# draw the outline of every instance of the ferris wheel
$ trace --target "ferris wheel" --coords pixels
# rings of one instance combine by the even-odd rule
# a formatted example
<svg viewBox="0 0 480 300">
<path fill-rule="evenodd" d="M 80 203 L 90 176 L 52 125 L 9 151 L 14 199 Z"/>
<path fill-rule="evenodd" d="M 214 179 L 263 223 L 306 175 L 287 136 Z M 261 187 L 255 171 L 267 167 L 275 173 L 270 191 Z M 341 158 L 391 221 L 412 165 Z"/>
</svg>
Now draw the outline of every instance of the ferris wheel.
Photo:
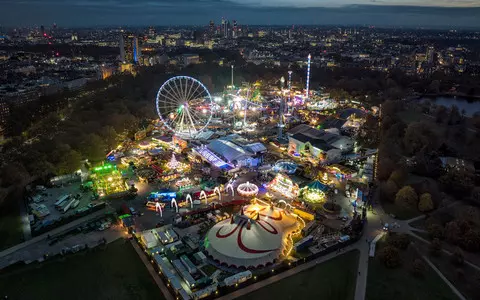
<svg viewBox="0 0 480 300">
<path fill-rule="evenodd" d="M 186 76 L 177 76 L 168 80 L 162 85 L 158 91 L 156 99 L 156 107 L 158 115 L 166 127 L 178 135 L 186 137 L 193 138 L 207 127 L 212 117 L 212 99 L 208 90 L 201 82 L 194 78 Z"/>
</svg>

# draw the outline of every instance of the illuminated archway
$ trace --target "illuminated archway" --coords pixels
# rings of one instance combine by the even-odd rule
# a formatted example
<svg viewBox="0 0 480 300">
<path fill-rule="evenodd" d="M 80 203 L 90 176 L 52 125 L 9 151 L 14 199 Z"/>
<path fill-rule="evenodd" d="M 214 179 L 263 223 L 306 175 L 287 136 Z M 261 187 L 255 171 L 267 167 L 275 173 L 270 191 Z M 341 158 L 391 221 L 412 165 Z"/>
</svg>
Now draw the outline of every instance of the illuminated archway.
<svg viewBox="0 0 480 300">
<path fill-rule="evenodd" d="M 193 202 L 192 198 L 190 194 L 187 194 L 186 199 L 187 205 L 189 200 L 190 200 L 192 210 L 193 208 Z"/>
<path fill-rule="evenodd" d="M 160 217 L 163 217 L 163 213 L 161 205 L 159 202 L 156 202 L 155 207 L 155 211 L 160 214 Z"/>
<path fill-rule="evenodd" d="M 175 198 L 174 197 L 171 201 L 171 205 L 172 209 L 175 204 L 176 211 L 178 214 L 178 207 L 177 202 Z"/>
<path fill-rule="evenodd" d="M 221 193 L 219 187 L 217 187 L 219 186 L 215 187 L 214 192 L 216 192 L 218 194 L 219 200 L 220 202 L 221 200 Z"/>
<path fill-rule="evenodd" d="M 202 197 L 205 199 L 205 204 L 208 204 L 208 199 L 206 194 L 204 190 L 203 189 L 200 193 L 200 201 Z"/>
<path fill-rule="evenodd" d="M 228 183 L 225 189 L 225 190 L 227 193 L 228 195 L 228 191 L 230 188 L 231 194 L 232 198 L 233 197 L 235 196 L 233 184 L 232 183 Z"/>
</svg>

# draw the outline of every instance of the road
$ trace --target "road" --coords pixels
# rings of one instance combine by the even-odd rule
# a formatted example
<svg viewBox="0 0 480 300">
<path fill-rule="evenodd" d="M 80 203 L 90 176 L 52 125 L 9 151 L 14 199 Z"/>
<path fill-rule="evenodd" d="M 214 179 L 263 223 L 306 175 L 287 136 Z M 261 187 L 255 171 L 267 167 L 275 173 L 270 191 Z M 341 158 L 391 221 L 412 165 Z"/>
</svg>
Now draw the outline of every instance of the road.
<svg viewBox="0 0 480 300">
<path fill-rule="evenodd" d="M 47 237 L 56 235 L 64 232 L 96 218 L 105 215 L 108 209 L 103 209 L 86 216 L 54 229 L 46 233 L 19 244 L 0 252 L 0 268 L 3 268 L 18 261 L 26 260 L 27 261 L 42 258 L 44 253 L 51 253 L 53 249 L 48 246 Z M 78 243 L 84 244 L 89 242 L 89 240 L 82 242 L 79 239 Z M 62 245 L 60 242 L 55 248 Z"/>
</svg>

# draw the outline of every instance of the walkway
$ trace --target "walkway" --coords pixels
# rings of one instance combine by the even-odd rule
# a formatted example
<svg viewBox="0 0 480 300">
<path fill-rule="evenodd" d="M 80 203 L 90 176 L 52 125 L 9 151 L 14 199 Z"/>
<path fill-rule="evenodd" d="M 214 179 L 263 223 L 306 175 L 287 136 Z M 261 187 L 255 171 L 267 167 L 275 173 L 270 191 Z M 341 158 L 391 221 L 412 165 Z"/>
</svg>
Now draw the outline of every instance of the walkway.
<svg viewBox="0 0 480 300">
<path fill-rule="evenodd" d="M 0 258 L 9 255 L 26 247 L 39 242 L 46 239 L 49 235 L 52 236 L 65 232 L 69 229 L 74 228 L 90 220 L 105 214 L 108 210 L 105 208 L 98 211 L 66 224 L 41 235 L 33 238 L 25 242 L 16 245 L 0 252 Z"/>
<path fill-rule="evenodd" d="M 174 299 L 170 292 L 161 279 L 154 269 L 152 265 L 148 260 L 145 254 L 140 248 L 134 240 L 130 240 L 131 243 L 134 248 L 149 272 L 152 277 L 163 294 L 166 300 L 174 300 Z"/>
<path fill-rule="evenodd" d="M 369 244 L 359 240 L 360 245 L 358 245 L 358 249 L 360 250 L 360 254 L 359 259 L 357 272 L 358 272 L 357 276 L 355 294 L 355 300 L 364 300 L 365 298 L 367 282 L 368 269 L 369 253 Z"/>
<path fill-rule="evenodd" d="M 416 234 L 412 231 L 408 232 L 408 234 L 425 243 L 430 244 L 431 244 L 431 242 Z M 477 265 L 465 259 L 463 263 L 467 264 L 473 268 L 480 272 L 480 267 Z M 442 249 L 443 252 L 450 256 L 454 254 L 449 251 L 444 249 Z"/>
<path fill-rule="evenodd" d="M 429 258 L 424 255 L 422 255 L 422 257 L 428 264 L 438 275 L 451 289 L 458 297 L 461 300 L 466 300 L 466 299 L 456 288 L 441 272 L 429 259 Z"/>
<path fill-rule="evenodd" d="M 270 277 L 266 279 L 250 285 L 246 287 L 224 296 L 217 299 L 219 300 L 227 300 L 234 299 L 240 297 L 269 285 L 308 269 L 320 264 L 347 252 L 333 252 L 317 259 L 293 268 Z"/>
</svg>

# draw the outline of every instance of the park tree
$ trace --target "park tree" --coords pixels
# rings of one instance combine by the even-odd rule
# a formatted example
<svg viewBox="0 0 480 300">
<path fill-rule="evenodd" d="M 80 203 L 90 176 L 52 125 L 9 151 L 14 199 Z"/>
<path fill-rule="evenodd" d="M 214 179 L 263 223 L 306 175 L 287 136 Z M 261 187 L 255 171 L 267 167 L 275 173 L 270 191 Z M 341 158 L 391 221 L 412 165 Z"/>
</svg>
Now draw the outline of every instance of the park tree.
<svg viewBox="0 0 480 300">
<path fill-rule="evenodd" d="M 379 252 L 379 258 L 384 264 L 387 268 L 393 268 L 398 267 L 401 263 L 401 258 L 400 253 L 398 249 L 392 246 L 386 245 L 388 246 L 383 247 Z"/>
<path fill-rule="evenodd" d="M 479 130 L 480 130 L 480 114 L 476 114 L 478 115 L 474 115 L 472 119 L 473 124 L 476 129 Z"/>
<path fill-rule="evenodd" d="M 405 132 L 405 135 L 403 141 L 404 146 L 408 154 L 413 155 L 424 147 L 429 151 L 436 149 L 437 147 L 438 140 L 436 135 L 430 127 L 430 124 L 425 122 L 414 122 L 410 123 Z"/>
<path fill-rule="evenodd" d="M 408 208 L 416 208 L 418 204 L 418 197 L 414 189 L 410 186 L 405 186 L 398 191 L 395 198 L 395 203 L 400 206 Z"/>
<path fill-rule="evenodd" d="M 31 176 L 22 164 L 17 162 L 10 162 L 1 167 L 1 180 L 2 186 L 8 187 L 11 186 L 20 185 Z"/>
<path fill-rule="evenodd" d="M 422 259 L 415 259 L 412 263 L 410 270 L 412 274 L 416 277 L 423 277 L 424 273 L 425 273 L 426 267 Z"/>
<path fill-rule="evenodd" d="M 459 197 L 465 196 L 470 194 L 474 186 L 473 175 L 472 173 L 462 169 L 450 168 L 445 175 L 441 176 L 439 179 L 440 184 L 449 192 Z"/>
<path fill-rule="evenodd" d="M 109 149 L 114 149 L 117 145 L 117 134 L 115 130 L 112 126 L 106 126 L 102 128 L 99 133 L 105 144 L 108 150 Z"/>
<path fill-rule="evenodd" d="M 471 229 L 464 234 L 460 241 L 460 244 L 462 247 L 464 249 L 471 252 L 476 252 L 480 251 L 480 231 L 473 229 Z"/>
<path fill-rule="evenodd" d="M 476 204 L 476 205 L 480 205 L 480 187 L 476 186 L 478 187 L 473 188 L 471 194 L 470 198 L 472 202 Z"/>
<path fill-rule="evenodd" d="M 391 174 L 395 167 L 395 163 L 389 158 L 381 158 L 378 164 L 377 171 L 377 178 L 380 180 L 385 180 L 389 178 Z"/>
<path fill-rule="evenodd" d="M 461 223 L 462 230 L 465 232 L 472 228 L 473 227 L 469 225 L 471 224 L 475 224 L 480 225 L 480 209 L 477 207 L 470 205 L 465 205 L 467 206 L 462 206 L 457 208 L 455 214 L 455 216 Z M 463 224 L 465 222 L 468 224 Z"/>
<path fill-rule="evenodd" d="M 456 278 L 461 279 L 459 280 L 464 280 L 465 278 L 465 271 L 461 268 L 456 268 L 455 270 L 455 274 Z"/>
<path fill-rule="evenodd" d="M 428 226 L 427 230 L 429 234 L 429 236 L 433 239 L 442 239 L 444 235 L 444 228 L 439 224 L 433 224 L 429 226 Z"/>
<path fill-rule="evenodd" d="M 431 195 L 429 193 L 425 193 L 421 195 L 419 199 L 418 208 L 420 212 L 426 212 L 430 211 L 434 209 L 434 206 Z"/>
<path fill-rule="evenodd" d="M 410 239 L 407 233 L 389 233 L 387 240 L 388 245 L 395 247 L 402 250 L 406 250 L 407 249 L 409 244 L 410 244 Z"/>
<path fill-rule="evenodd" d="M 435 256 L 440 256 L 442 248 L 442 245 L 440 239 L 436 238 L 434 238 L 430 244 L 429 250 L 430 248 L 430 253 Z"/>
<path fill-rule="evenodd" d="M 404 185 L 402 184 L 404 184 L 408 174 L 405 168 L 401 167 L 403 168 L 398 168 L 392 172 L 389 178 L 389 180 L 391 180 L 396 183 L 396 185 L 399 187 Z"/>
<path fill-rule="evenodd" d="M 442 105 L 440 105 L 436 107 L 435 114 L 435 119 L 437 123 L 443 123 L 447 121 L 448 121 L 449 112 L 448 111 L 446 107 Z"/>
<path fill-rule="evenodd" d="M 428 89 L 430 93 L 437 94 L 440 92 L 440 81 L 438 80 L 433 80 L 430 84 Z"/>
<path fill-rule="evenodd" d="M 395 182 L 391 180 L 387 180 L 389 181 L 383 182 L 380 185 L 380 189 L 382 197 L 382 199 L 385 199 L 389 201 L 390 202 L 394 202 L 396 193 L 398 192 L 398 188 Z"/>
<path fill-rule="evenodd" d="M 68 174 L 72 173 L 80 168 L 82 158 L 80 153 L 72 149 L 70 149 L 61 157 L 56 167 L 56 173 L 59 175 Z"/>
<path fill-rule="evenodd" d="M 454 252 L 453 253 L 451 257 L 452 263 L 456 265 L 461 266 L 464 264 L 464 254 L 460 247 L 456 247 Z"/>
<path fill-rule="evenodd" d="M 456 221 L 450 221 L 445 225 L 445 229 L 444 232 L 445 238 L 449 243 L 456 244 L 459 242 L 462 232 L 461 228 L 460 227 Z"/>
<path fill-rule="evenodd" d="M 92 162 L 98 162 L 103 160 L 105 156 L 106 152 L 106 146 L 102 138 L 96 134 L 91 133 L 83 136 L 81 144 L 80 149 L 84 157 L 88 158 Z"/>
<path fill-rule="evenodd" d="M 459 124 L 462 119 L 461 115 L 457 106 L 455 105 L 453 105 L 450 109 L 448 119 L 448 124 L 450 125 L 454 125 Z"/>
</svg>

